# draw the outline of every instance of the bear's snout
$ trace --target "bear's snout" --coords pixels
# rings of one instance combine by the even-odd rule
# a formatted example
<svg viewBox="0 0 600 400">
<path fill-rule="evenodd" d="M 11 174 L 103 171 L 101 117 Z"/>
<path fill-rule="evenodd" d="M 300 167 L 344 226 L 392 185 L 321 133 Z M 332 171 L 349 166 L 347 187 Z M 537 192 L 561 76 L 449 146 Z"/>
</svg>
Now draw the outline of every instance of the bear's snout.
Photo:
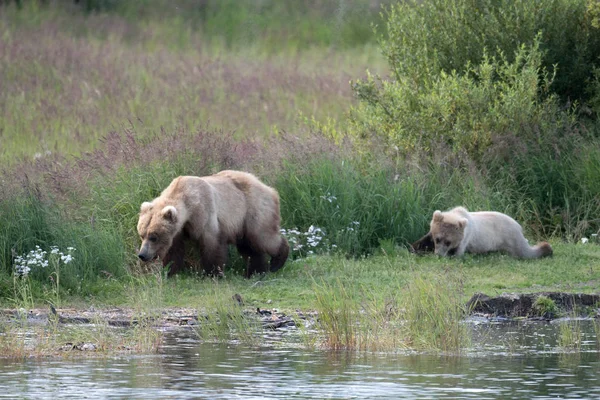
<svg viewBox="0 0 600 400">
<path fill-rule="evenodd" d="M 139 253 L 138 256 L 141 260 L 145 262 L 148 261 L 149 261 L 149 257 L 147 255 L 143 253 Z"/>
</svg>

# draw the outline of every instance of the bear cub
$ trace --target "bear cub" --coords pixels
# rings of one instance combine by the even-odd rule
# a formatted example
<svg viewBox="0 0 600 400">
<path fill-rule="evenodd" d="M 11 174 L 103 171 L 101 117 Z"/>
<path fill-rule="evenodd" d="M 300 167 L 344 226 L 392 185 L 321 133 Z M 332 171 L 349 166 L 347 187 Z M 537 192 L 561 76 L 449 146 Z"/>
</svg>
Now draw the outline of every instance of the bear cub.
<svg viewBox="0 0 600 400">
<path fill-rule="evenodd" d="M 490 211 L 476 212 L 470 212 L 463 207 L 457 207 L 445 212 L 435 211 L 430 226 L 430 232 L 436 254 L 442 256 L 452 255 L 461 256 L 466 252 L 475 253 L 483 253 L 499 251 L 503 251 L 514 257 L 527 259 L 551 256 L 553 251 L 549 243 L 543 242 L 533 247 L 529 245 L 522 232 L 522 227 L 510 216 L 497 212 Z"/>
<path fill-rule="evenodd" d="M 184 243 L 187 239 L 199 247 L 201 257 L 201 264 L 206 275 L 221 275 L 227 261 L 228 245 L 236 245 L 241 256 L 245 259 L 247 266 L 245 274 L 247 278 L 255 273 L 274 272 L 281 268 L 287 259 L 289 252 L 288 241 L 280 234 L 280 206 L 278 193 L 251 174 L 239 171 L 228 170 L 206 177 L 182 176 L 175 178 L 167 188 L 156 198 L 150 202 L 144 202 L 141 206 L 137 230 L 142 242 L 138 257 L 145 263 L 159 258 L 165 267 L 170 265 L 169 276 L 183 269 L 185 249 Z M 268 267 L 265 258 L 268 254 L 271 258 Z"/>
</svg>

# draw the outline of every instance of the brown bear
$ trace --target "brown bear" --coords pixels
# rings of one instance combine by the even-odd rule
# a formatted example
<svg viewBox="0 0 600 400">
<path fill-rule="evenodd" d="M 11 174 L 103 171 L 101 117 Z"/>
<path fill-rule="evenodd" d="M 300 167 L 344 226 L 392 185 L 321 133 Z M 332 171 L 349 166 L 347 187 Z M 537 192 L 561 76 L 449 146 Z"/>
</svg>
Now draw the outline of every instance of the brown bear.
<svg viewBox="0 0 600 400">
<path fill-rule="evenodd" d="M 543 242 L 533 247 L 529 245 L 522 232 L 522 227 L 512 218 L 502 213 L 490 211 L 476 212 L 470 212 L 463 207 L 457 207 L 445 212 L 435 211 L 430 226 L 430 233 L 435 249 L 435 254 L 442 256 L 452 255 L 461 256 L 466 252 L 475 253 L 484 253 L 498 251 L 502 251 L 518 258 L 538 258 L 553 255 L 553 250 L 549 243 Z M 427 244 L 427 235 L 417 242 L 422 246 Z"/>
<path fill-rule="evenodd" d="M 137 229 L 142 242 L 138 256 L 142 261 L 147 262 L 159 258 L 165 266 L 170 265 L 169 276 L 182 269 L 184 258 L 184 240 L 190 239 L 198 246 L 201 256 L 201 263 L 207 275 L 220 275 L 223 267 L 227 263 L 228 245 L 233 243 L 247 263 L 245 276 L 248 277 L 255 273 L 274 272 L 281 268 L 287 259 L 289 252 L 288 241 L 280 234 L 280 212 L 279 197 L 276 190 L 264 184 L 252 174 L 239 171 L 225 170 L 214 175 L 202 177 L 182 176 L 175 178 L 161 194 L 151 202 L 144 202 L 141 207 Z M 265 254 L 271 255 L 270 268 L 266 265 Z"/>
</svg>

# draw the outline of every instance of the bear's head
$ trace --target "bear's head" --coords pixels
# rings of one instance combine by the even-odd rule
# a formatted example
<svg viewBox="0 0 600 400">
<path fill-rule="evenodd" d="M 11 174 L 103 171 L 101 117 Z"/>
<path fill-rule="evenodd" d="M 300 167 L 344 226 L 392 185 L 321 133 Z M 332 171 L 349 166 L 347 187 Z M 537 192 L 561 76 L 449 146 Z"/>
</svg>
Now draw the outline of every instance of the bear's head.
<svg viewBox="0 0 600 400">
<path fill-rule="evenodd" d="M 164 259 L 170 248 L 174 238 L 178 232 L 178 211 L 174 206 L 170 205 L 161 207 L 149 202 L 144 202 L 141 207 L 137 229 L 142 242 L 138 257 L 145 262 L 151 261 L 157 258 Z"/>
<path fill-rule="evenodd" d="M 430 225 L 430 230 L 435 249 L 435 254 L 442 256 L 451 255 L 455 254 L 464 237 L 464 232 L 468 222 L 466 218 L 453 215 L 446 215 L 437 209 L 433 215 Z"/>
</svg>

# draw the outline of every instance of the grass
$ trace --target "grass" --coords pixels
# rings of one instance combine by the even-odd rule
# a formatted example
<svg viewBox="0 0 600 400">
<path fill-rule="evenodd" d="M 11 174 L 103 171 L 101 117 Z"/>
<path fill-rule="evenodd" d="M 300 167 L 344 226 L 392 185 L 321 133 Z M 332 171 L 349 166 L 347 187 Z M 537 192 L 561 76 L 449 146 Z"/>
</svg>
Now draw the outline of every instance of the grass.
<svg viewBox="0 0 600 400">
<path fill-rule="evenodd" d="M 536 299 L 533 305 L 533 310 L 540 316 L 547 316 L 551 317 L 557 314 L 559 310 L 555 302 L 551 299 L 545 296 L 541 295 L 536 298 Z"/>
<path fill-rule="evenodd" d="M 68 16 L 60 7 L 16 9 L 7 5 L 0 14 L 0 30 L 3 36 L 0 54 L 0 75 L 6 83 L 0 95 L 0 125 L 3 141 L 0 160 L 4 163 L 20 158 L 44 157 L 51 153 L 78 155 L 98 147 L 99 142 L 109 131 L 134 127 L 140 137 L 147 137 L 163 129 L 185 128 L 190 131 L 207 126 L 236 131 L 243 136 L 265 136 L 297 125 L 299 113 L 323 119 L 329 116 L 337 119 L 353 101 L 349 80 L 363 74 L 366 68 L 385 70 L 383 60 L 375 46 L 367 44 L 335 50 L 326 47 L 306 48 L 299 54 L 265 53 L 266 46 L 243 46 L 236 50 L 207 44 L 201 32 L 182 29 L 189 44 L 180 47 L 170 35 L 160 36 L 172 21 L 152 19 L 139 23 L 116 16 L 72 14 Z M 127 35 L 138 31 L 135 41 Z M 85 32 L 84 26 L 96 28 Z"/>
<path fill-rule="evenodd" d="M 436 351 L 458 351 L 469 344 L 460 321 L 466 311 L 462 306 L 475 291 L 489 294 L 551 290 L 594 292 L 600 279 L 600 248 L 594 243 L 572 244 L 596 229 L 599 153 L 594 146 L 581 146 L 564 156 L 530 157 L 528 153 L 515 160 L 518 171 L 504 171 L 495 182 L 470 164 L 457 164 L 443 151 L 428 164 L 393 156 L 380 142 L 360 149 L 340 138 L 348 127 L 347 112 L 356 102 L 349 82 L 364 75 L 367 69 L 384 77 L 388 72 L 368 23 L 377 20 L 377 10 L 356 19 L 367 2 L 341 2 L 357 6 L 350 11 L 330 8 L 331 2 L 318 2 L 305 14 L 305 2 L 267 3 L 275 6 L 254 16 L 252 32 L 236 23 L 238 16 L 256 12 L 252 7 L 221 7 L 229 2 L 205 2 L 213 13 L 203 26 L 191 2 L 178 11 L 159 1 L 163 8 L 144 10 L 99 0 L 88 15 L 67 1 L 49 1 L 49 6 L 28 1 L 20 11 L 12 4 L 0 6 L 0 134 L 0 177 L 0 305 L 7 307 L 47 307 L 49 303 L 85 308 L 117 306 L 132 308 L 137 327 L 118 335 L 101 320 L 92 331 L 82 327 L 58 332 L 54 326 L 33 329 L 40 339 L 38 355 L 52 354 L 61 343 L 94 341 L 103 354 L 126 349 L 154 352 L 162 339 L 151 324 L 166 307 L 195 307 L 203 317 L 196 333 L 205 340 L 236 341 L 256 346 L 255 321 L 247 315 L 257 308 L 276 308 L 289 314 L 319 310 L 319 345 L 331 349 L 386 351 L 407 347 Z M 135 229 L 140 202 L 152 199 L 178 174 L 207 175 L 225 167 L 252 171 L 280 192 L 283 227 L 295 240 L 290 260 L 278 274 L 242 280 L 234 251 L 224 281 L 203 279 L 192 272 L 166 279 L 162 270 L 144 271 L 135 256 L 138 241 Z M 472 209 L 492 209 L 508 213 L 523 221 L 529 239 L 550 238 L 556 254 L 552 259 L 523 261 L 497 255 L 444 259 L 411 255 L 404 247 L 426 232 L 431 212 L 460 204 Z M 38 245 L 44 250 L 75 248 L 73 262 L 33 270 L 26 280 L 15 276 L 15 258 L 26 254 Z M 15 324 L 4 324 L 0 336 L 0 353 L 19 358 L 36 351 Z M 244 308 L 231 299 L 236 293 L 244 299 Z"/>
<path fill-rule="evenodd" d="M 122 351 L 152 352 L 160 345 L 160 336 L 152 325 L 153 318 L 166 308 L 194 306 L 200 317 L 196 331 L 202 340 L 236 342 L 252 346 L 260 345 L 261 337 L 257 319 L 250 315 L 257 309 L 276 309 L 289 315 L 317 311 L 317 339 L 310 339 L 314 345 L 326 349 L 361 351 L 396 351 L 407 348 L 425 351 L 459 352 L 468 347 L 470 340 L 462 321 L 466 312 L 464 305 L 473 292 L 482 292 L 492 296 L 507 292 L 532 292 L 556 290 L 578 292 L 595 292 L 600 275 L 600 247 L 593 245 L 577 245 L 554 243 L 555 256 L 550 259 L 528 261 L 516 260 L 503 255 L 467 256 L 462 259 L 442 259 L 435 256 L 417 256 L 398 248 L 391 254 L 352 259 L 337 255 L 309 257 L 290 262 L 279 273 L 247 280 L 228 270 L 223 280 L 202 279 L 185 273 L 166 280 L 160 271 L 132 278 L 130 283 L 123 287 L 122 280 L 106 279 L 106 294 L 84 299 L 73 297 L 62 298 L 66 304 L 92 304 L 98 308 L 117 306 L 131 308 L 139 325 L 120 334 L 100 320 L 93 329 L 79 327 L 55 335 L 45 327 L 36 334 L 44 340 L 36 350 L 29 348 L 25 337 L 18 335 L 15 325 L 3 325 L 4 333 L 0 338 L 8 356 L 57 354 L 56 348 L 65 343 L 95 343 L 100 354 Z M 572 326 L 561 327 L 561 348 L 571 348 L 576 342 Z M 238 293 L 243 300 L 243 307 L 231 297 Z M 314 336 L 315 332 L 304 335 Z"/>
<path fill-rule="evenodd" d="M 143 322 L 128 328 L 117 328 L 109 326 L 108 321 L 100 318 L 95 319 L 91 324 L 79 325 L 75 324 L 63 326 L 58 324 L 56 320 L 49 320 L 47 324 L 28 323 L 25 315 L 18 316 L 13 319 L 3 320 L 0 325 L 0 357 L 19 359 L 53 357 L 68 357 L 82 355 L 97 357 L 111 356 L 117 353 L 130 353 L 143 354 L 156 353 L 161 346 L 163 333 L 152 326 Z"/>
</svg>

